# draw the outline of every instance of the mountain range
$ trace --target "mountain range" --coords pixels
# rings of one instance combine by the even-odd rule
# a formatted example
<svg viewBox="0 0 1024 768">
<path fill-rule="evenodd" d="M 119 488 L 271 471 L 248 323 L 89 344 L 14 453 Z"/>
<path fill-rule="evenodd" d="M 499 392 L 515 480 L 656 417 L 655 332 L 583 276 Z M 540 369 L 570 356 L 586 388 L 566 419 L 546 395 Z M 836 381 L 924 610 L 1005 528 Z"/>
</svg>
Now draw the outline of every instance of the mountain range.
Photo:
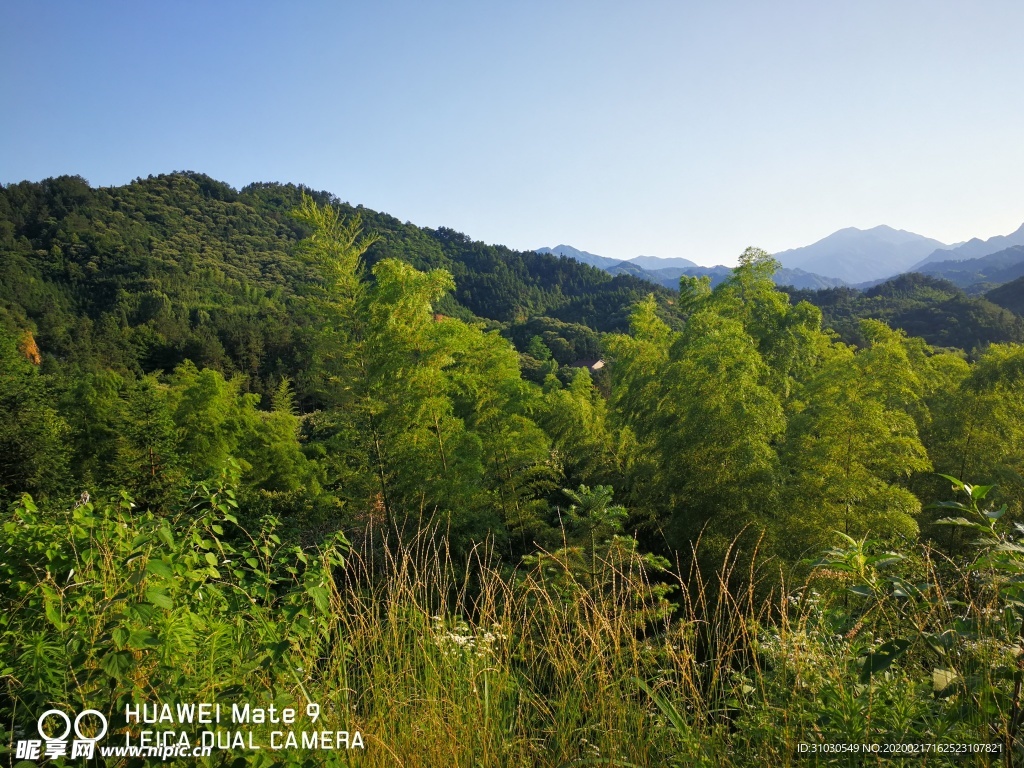
<svg viewBox="0 0 1024 768">
<path fill-rule="evenodd" d="M 979 293 L 1024 275 L 1024 225 L 1008 235 L 949 244 L 908 231 L 882 225 L 864 230 L 852 227 L 840 230 L 812 244 L 774 254 L 783 267 L 776 273 L 776 284 L 814 290 L 847 285 L 860 288 L 869 288 L 897 275 L 916 272 L 946 279 L 971 293 Z M 629 274 L 669 288 L 676 288 L 681 275 L 709 275 L 715 285 L 731 273 L 731 268 L 723 266 L 704 267 L 684 258 L 664 258 L 641 256 L 626 260 L 609 258 L 561 244 L 552 248 L 539 248 L 536 253 L 560 255 L 597 267 L 611 274 Z"/>
<path fill-rule="evenodd" d="M 933 263 L 951 261 L 962 261 L 984 257 L 1001 251 L 1014 246 L 1024 245 L 1024 224 L 1014 232 L 1005 236 L 995 236 L 985 240 L 974 238 L 964 243 L 934 251 L 926 258 L 911 267 L 911 271 L 925 271 L 921 268 Z"/>
<path fill-rule="evenodd" d="M 171 370 L 185 360 L 245 378 L 250 391 L 269 398 L 318 336 L 319 319 L 307 298 L 320 287 L 312 270 L 296 249 L 309 230 L 291 214 L 307 194 L 347 216 L 359 214 L 366 229 L 381 236 L 364 255 L 367 270 L 385 259 L 397 259 L 421 270 L 444 269 L 454 280 L 454 289 L 433 305 L 438 316 L 483 322 L 514 342 L 523 356 L 523 376 L 540 384 L 551 370 L 543 360 L 526 353 L 538 336 L 559 366 L 601 356 L 601 333 L 626 331 L 635 303 L 653 293 L 660 317 L 674 329 L 686 321 L 674 291 L 682 274 L 704 274 L 717 283 L 731 275 L 731 267 L 687 266 L 689 260 L 613 260 L 605 270 L 571 259 L 489 245 L 445 227 L 427 228 L 293 184 L 256 183 L 237 190 L 204 174 L 186 172 L 141 178 L 121 187 L 91 188 L 83 178 L 67 176 L 0 186 L 0 333 L 30 334 L 31 347 L 49 358 L 88 369 L 95 362 L 138 375 Z M 821 307 L 826 324 L 849 343 L 861 345 L 860 319 L 878 318 L 934 344 L 969 351 L 996 342 L 1023 342 L 1024 280 L 994 286 L 1024 271 L 1024 247 L 1016 246 L 976 260 L 934 263 L 929 269 L 962 271 L 958 285 L 940 276 L 906 274 L 872 290 L 858 290 L 796 268 L 779 270 L 777 283 L 792 286 L 803 279 L 806 288 L 787 287 L 788 294 Z M 300 401 L 302 408 L 316 409 L 313 391 Z"/>
<path fill-rule="evenodd" d="M 713 287 L 724 280 L 732 273 L 732 268 L 722 265 L 704 267 L 684 258 L 662 258 L 650 256 L 640 256 L 627 260 L 619 260 L 580 250 L 568 245 L 563 244 L 550 248 L 537 248 L 536 253 L 563 256 L 597 267 L 613 275 L 628 274 L 640 279 L 673 289 L 678 289 L 680 276 L 710 276 Z M 814 290 L 845 285 L 844 280 L 811 273 L 804 270 L 783 268 L 775 274 L 776 284 Z"/>
<path fill-rule="evenodd" d="M 920 273 L 941 278 L 949 281 L 971 293 L 980 293 L 992 286 L 1010 282 L 1024 275 L 1024 245 L 1017 245 L 977 258 L 928 262 L 914 270 Z"/>
</svg>

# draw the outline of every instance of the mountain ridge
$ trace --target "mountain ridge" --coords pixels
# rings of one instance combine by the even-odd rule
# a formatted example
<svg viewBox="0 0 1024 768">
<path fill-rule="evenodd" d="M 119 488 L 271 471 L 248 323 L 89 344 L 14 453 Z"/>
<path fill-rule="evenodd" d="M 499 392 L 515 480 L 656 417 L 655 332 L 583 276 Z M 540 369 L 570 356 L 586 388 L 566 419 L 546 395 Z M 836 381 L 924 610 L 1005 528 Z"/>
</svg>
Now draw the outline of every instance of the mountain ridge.
<svg viewBox="0 0 1024 768">
<path fill-rule="evenodd" d="M 911 271 L 917 271 L 929 264 L 951 261 L 962 261 L 984 257 L 1001 251 L 1014 246 L 1024 245 L 1024 223 L 1018 229 L 1007 235 L 997 235 L 984 240 L 977 238 L 973 238 L 956 246 L 943 249 L 938 249 L 930 254 L 924 259 L 911 267 Z"/>
<path fill-rule="evenodd" d="M 948 280 L 961 288 L 969 290 L 976 286 L 984 289 L 987 284 L 1001 284 L 1011 282 L 1024 275 L 1024 245 L 1015 245 L 981 257 L 962 260 L 946 260 L 925 265 L 917 271 L 923 274 Z"/>
<path fill-rule="evenodd" d="M 594 266 L 612 275 L 627 274 L 677 291 L 680 277 L 684 275 L 697 277 L 709 276 L 714 286 L 726 279 L 732 272 L 732 268 L 722 265 L 705 267 L 683 258 L 664 258 L 649 256 L 640 256 L 627 260 L 615 260 L 575 248 L 564 243 L 552 248 L 536 248 L 535 253 L 563 256 Z M 792 269 L 784 267 L 775 274 L 776 285 L 785 285 L 800 289 L 815 290 L 846 285 L 843 280 L 809 272 L 798 268 Z"/>
<path fill-rule="evenodd" d="M 907 271 L 924 256 L 945 245 L 940 241 L 905 230 L 896 229 L 887 225 L 880 225 L 865 230 L 854 227 L 841 229 L 809 245 L 780 252 L 774 255 L 784 267 L 802 270 L 825 277 L 838 278 L 849 284 L 861 283 L 893 276 Z"/>
<path fill-rule="evenodd" d="M 1011 234 L 950 244 L 909 231 L 883 224 L 867 229 L 846 227 L 808 245 L 773 254 L 782 266 L 776 280 L 777 284 L 810 289 L 817 289 L 846 285 L 865 290 L 894 277 L 914 272 L 947 277 L 963 289 L 988 280 L 1005 282 L 1017 276 L 1015 270 L 993 271 L 993 265 L 965 264 L 962 268 L 954 266 L 1005 252 L 1017 246 L 1024 246 L 1024 224 Z M 708 275 L 716 282 L 729 267 L 704 267 L 684 258 L 663 258 L 643 255 L 625 260 L 616 260 L 561 244 L 552 248 L 538 248 L 536 252 L 569 257 L 616 275 L 624 273 L 668 287 L 675 287 L 681 274 Z"/>
</svg>

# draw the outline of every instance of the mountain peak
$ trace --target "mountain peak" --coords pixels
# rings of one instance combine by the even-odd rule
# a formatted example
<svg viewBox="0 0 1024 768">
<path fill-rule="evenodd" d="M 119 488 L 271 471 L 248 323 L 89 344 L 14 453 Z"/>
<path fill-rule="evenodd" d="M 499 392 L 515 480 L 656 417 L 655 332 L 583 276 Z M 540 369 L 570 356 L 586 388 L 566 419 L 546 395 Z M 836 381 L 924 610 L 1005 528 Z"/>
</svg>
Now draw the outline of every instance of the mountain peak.
<svg viewBox="0 0 1024 768">
<path fill-rule="evenodd" d="M 941 242 L 915 233 L 882 224 L 865 230 L 854 227 L 843 228 L 810 245 L 777 253 L 776 257 L 786 268 L 803 270 L 827 277 L 837 278 L 853 284 L 884 278 L 906 271 L 926 254 L 945 246 Z"/>
<path fill-rule="evenodd" d="M 601 256 L 587 252 L 566 244 L 561 244 L 551 248 L 544 247 L 535 249 L 535 252 L 539 254 L 548 254 L 575 259 L 576 261 L 603 269 L 613 266 L 622 262 L 622 259 L 615 259 Z"/>
</svg>

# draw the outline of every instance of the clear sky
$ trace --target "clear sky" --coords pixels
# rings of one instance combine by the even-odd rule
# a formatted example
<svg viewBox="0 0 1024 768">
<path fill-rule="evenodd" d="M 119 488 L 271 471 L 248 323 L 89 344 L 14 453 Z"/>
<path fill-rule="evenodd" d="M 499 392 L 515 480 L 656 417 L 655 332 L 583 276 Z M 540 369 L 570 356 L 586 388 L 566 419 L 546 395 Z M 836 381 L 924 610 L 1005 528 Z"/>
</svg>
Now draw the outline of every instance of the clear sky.
<svg viewBox="0 0 1024 768">
<path fill-rule="evenodd" d="M 705 264 L 730 263 L 749 244 L 775 251 L 807 244 L 843 227 L 887 224 L 950 242 L 1011 232 L 1024 221 L 1024 2 L 947 0 L 695 2 L 596 1 L 344 2 L 82 1 L 3 3 L 0 22 L 0 183 L 79 173 L 96 186 L 123 184 L 138 176 L 185 169 L 200 171 L 239 187 L 251 181 L 297 181 L 423 226 L 448 226 L 481 240 L 522 249 L 565 243 L 606 256 L 682 256 Z"/>
</svg>

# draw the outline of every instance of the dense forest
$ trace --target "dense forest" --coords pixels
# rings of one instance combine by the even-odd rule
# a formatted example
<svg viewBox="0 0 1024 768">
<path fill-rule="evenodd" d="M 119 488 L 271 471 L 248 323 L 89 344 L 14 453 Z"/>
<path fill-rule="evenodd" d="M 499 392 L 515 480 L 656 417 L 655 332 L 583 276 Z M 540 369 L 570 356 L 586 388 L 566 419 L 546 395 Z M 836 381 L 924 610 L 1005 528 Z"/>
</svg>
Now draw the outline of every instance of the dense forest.
<svg viewBox="0 0 1024 768">
<path fill-rule="evenodd" d="M 822 311 L 824 324 L 837 332 L 845 342 L 862 346 L 866 341 L 860 329 L 860 321 L 867 318 L 881 320 L 892 327 L 923 339 L 933 346 L 958 349 L 978 354 L 990 343 L 1024 343 L 1024 319 L 1014 310 L 1013 297 L 1020 297 L 1020 284 L 1009 283 L 981 296 L 970 296 L 950 281 L 917 273 L 907 273 L 863 291 L 842 287 L 811 291 L 788 289 L 793 301 L 805 300 L 818 306 Z"/>
<path fill-rule="evenodd" d="M 0 194 L 0 312 L 8 330 L 32 328 L 40 347 L 66 364 L 105 367 L 137 375 L 169 370 L 185 360 L 229 374 L 244 374 L 249 389 L 268 395 L 274 382 L 301 366 L 316 318 L 309 315 L 312 272 L 293 255 L 296 245 L 310 230 L 290 215 L 303 194 L 295 185 L 253 184 L 239 192 L 200 174 L 174 174 L 137 181 L 124 187 L 92 189 L 78 176 L 9 185 Z M 422 229 L 389 216 L 342 204 L 328 194 L 310 191 L 319 202 L 331 202 L 347 215 L 360 215 L 365 229 L 377 236 L 366 255 L 367 267 L 387 258 L 398 258 L 421 270 L 441 268 L 452 274 L 457 287 L 438 301 L 437 312 L 465 319 L 487 319 L 511 328 L 539 315 L 600 331 L 625 330 L 631 305 L 651 291 L 651 285 L 629 276 L 615 277 L 574 261 L 484 245 L 448 229 Z M 655 292 L 664 311 L 671 315 L 671 292 L 658 287 Z"/>
<path fill-rule="evenodd" d="M 449 229 L 427 230 L 293 185 L 255 184 L 238 191 L 199 174 L 180 173 L 94 190 L 76 176 L 10 185 L 0 191 L 0 496 L 3 506 L 0 717 L 9 729 L 16 710 L 92 704 L 101 691 L 114 713 L 140 694 L 228 698 L 237 687 L 273 702 L 318 693 L 335 701 L 334 722 L 355 721 L 387 746 L 366 751 L 367 764 L 387 764 L 396 751 L 413 764 L 729 764 L 795 760 L 802 742 L 996 744 L 948 759 L 986 765 L 1021 754 L 1021 547 L 1015 540 L 1024 511 L 1024 321 L 1009 310 L 938 280 L 911 274 L 869 290 L 783 291 L 774 286 L 775 259 L 751 247 L 723 283 L 683 276 L 678 292 L 560 258 L 485 245 Z M 429 760 L 416 757 L 424 727 L 450 734 Z M 400 702 L 418 702 L 396 719 L 389 716 Z M 832 754 L 819 761 L 849 763 L 851 754 Z"/>
<path fill-rule="evenodd" d="M 986 295 L 987 299 L 1019 315 L 1024 316 L 1024 276 L 989 290 Z"/>
</svg>

